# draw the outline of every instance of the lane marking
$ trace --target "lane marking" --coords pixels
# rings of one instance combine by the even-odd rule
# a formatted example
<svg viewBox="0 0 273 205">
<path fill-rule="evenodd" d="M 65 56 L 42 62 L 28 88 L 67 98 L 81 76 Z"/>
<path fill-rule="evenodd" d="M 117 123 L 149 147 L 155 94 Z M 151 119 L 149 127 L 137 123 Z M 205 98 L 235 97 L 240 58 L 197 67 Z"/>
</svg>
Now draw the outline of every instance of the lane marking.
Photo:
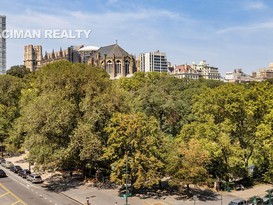
<svg viewBox="0 0 273 205">
<path fill-rule="evenodd" d="M 22 203 L 18 201 L 12 204 L 13 205 L 14 205 L 18 203 Z"/>
<path fill-rule="evenodd" d="M 10 193 L 7 192 L 3 194 L 0 196 L 0 198 Z"/>
<path fill-rule="evenodd" d="M 28 205 L 23 201 L 16 195 L 8 189 L 3 185 L 1 184 L 3 183 L 0 183 L 0 187 L 1 187 L 7 192 L 11 195 L 16 199 L 17 199 L 17 202 L 16 202 L 12 204 L 16 204 L 18 202 L 22 203 L 24 205 Z"/>
</svg>

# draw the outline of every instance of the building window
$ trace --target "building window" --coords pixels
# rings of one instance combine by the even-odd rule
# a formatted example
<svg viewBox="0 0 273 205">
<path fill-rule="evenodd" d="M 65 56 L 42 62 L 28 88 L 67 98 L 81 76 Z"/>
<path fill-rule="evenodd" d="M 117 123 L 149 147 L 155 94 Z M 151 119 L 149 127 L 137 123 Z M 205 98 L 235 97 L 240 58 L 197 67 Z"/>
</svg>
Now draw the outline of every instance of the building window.
<svg viewBox="0 0 273 205">
<path fill-rule="evenodd" d="M 109 75 L 111 73 L 112 67 L 112 62 L 111 61 L 107 61 L 106 67 L 106 71 Z"/>
<path fill-rule="evenodd" d="M 129 70 L 129 66 L 130 64 L 128 60 L 126 60 L 125 63 L 125 75 L 129 74 L 130 73 Z"/>
<path fill-rule="evenodd" d="M 118 61 L 116 61 L 115 69 L 115 73 L 118 75 L 119 74 L 121 74 L 121 63 L 118 59 Z"/>
</svg>

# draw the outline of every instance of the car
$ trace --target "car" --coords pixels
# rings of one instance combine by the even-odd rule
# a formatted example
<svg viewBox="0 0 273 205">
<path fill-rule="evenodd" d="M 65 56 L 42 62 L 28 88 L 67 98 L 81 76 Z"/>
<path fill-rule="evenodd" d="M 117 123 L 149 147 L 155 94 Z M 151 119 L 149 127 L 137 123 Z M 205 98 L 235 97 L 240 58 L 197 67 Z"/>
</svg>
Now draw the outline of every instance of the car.
<svg viewBox="0 0 273 205">
<path fill-rule="evenodd" d="M 263 199 L 263 204 L 266 205 L 273 205 L 273 200 L 272 197 L 270 201 L 270 198 L 266 198 L 268 197 L 264 198 Z"/>
<path fill-rule="evenodd" d="M 36 174 L 30 174 L 27 176 L 27 180 L 33 183 L 42 183 L 43 181 L 40 175 Z"/>
<path fill-rule="evenodd" d="M 244 187 L 242 184 L 239 184 L 234 188 L 238 191 L 244 191 L 245 188 Z"/>
<path fill-rule="evenodd" d="M 264 205 L 273 205 L 273 198 L 271 190 L 269 193 L 271 194 L 266 194 L 263 198 Z"/>
<path fill-rule="evenodd" d="M 1 165 L 4 167 L 8 169 L 9 169 L 13 166 L 15 165 L 10 161 L 6 161 Z"/>
<path fill-rule="evenodd" d="M 13 171 L 13 172 L 18 174 L 21 169 L 22 171 L 22 167 L 18 165 L 15 165 L 11 167 L 10 170 Z"/>
<path fill-rule="evenodd" d="M 23 169 L 19 171 L 18 174 L 20 176 L 23 178 L 27 178 L 28 175 L 31 174 L 30 170 L 26 169 Z"/>
<path fill-rule="evenodd" d="M 247 205 L 247 204 L 246 200 L 242 199 L 234 199 L 236 200 L 232 200 L 231 203 L 230 201 L 228 205 Z"/>
<path fill-rule="evenodd" d="M 256 196 L 254 196 L 252 197 L 247 200 L 247 204 L 250 205 L 263 205 L 264 204 L 264 200 L 260 197 Z"/>
<path fill-rule="evenodd" d="M 4 170 L 0 169 L 0 177 L 7 177 L 6 172 L 5 174 Z"/>
<path fill-rule="evenodd" d="M 0 163 L 7 161 L 2 157 L 0 157 Z"/>
<path fill-rule="evenodd" d="M 4 158 L 0 160 L 0 164 L 3 166 L 4 163 L 5 165 L 6 160 Z"/>
</svg>

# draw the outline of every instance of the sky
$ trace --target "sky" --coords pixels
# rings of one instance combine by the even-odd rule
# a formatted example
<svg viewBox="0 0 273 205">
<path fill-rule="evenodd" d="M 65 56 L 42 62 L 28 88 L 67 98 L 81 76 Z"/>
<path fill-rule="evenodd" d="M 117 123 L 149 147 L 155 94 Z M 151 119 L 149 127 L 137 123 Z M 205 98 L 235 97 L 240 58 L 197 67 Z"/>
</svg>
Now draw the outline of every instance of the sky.
<svg viewBox="0 0 273 205">
<path fill-rule="evenodd" d="M 7 30 L 92 30 L 88 38 L 67 39 L 69 38 L 57 39 L 47 38 L 7 39 L 7 69 L 14 65 L 23 64 L 24 45 L 42 45 L 44 51 L 50 52 L 54 50 L 64 49 L 73 45 L 97 46 L 99 47 L 118 43 L 123 49 L 137 57 L 141 53 L 159 51 L 166 53 L 168 61 L 173 65 L 189 64 L 193 62 L 198 63 L 205 59 L 210 66 L 218 67 L 221 75 L 238 68 L 242 68 L 245 73 L 250 74 L 260 68 L 268 67 L 273 60 L 273 0 L 267 0 L 55 0 L 51 1 L 35 0 L 0 0 L 0 15 L 7 16 Z"/>
</svg>

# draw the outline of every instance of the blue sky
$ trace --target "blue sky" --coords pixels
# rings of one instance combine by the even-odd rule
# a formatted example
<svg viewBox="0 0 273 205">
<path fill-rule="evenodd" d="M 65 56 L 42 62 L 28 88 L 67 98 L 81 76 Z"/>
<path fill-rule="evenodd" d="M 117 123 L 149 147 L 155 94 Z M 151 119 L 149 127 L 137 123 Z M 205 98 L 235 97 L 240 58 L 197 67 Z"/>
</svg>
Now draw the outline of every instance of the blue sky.
<svg viewBox="0 0 273 205">
<path fill-rule="evenodd" d="M 128 52 L 137 56 L 141 53 L 159 50 L 166 53 L 168 59 L 172 64 L 197 63 L 201 60 L 205 60 L 212 66 L 218 67 L 222 74 L 240 67 L 248 74 L 263 67 L 268 67 L 269 63 L 273 61 L 273 0 L 133 0 L 56 0 L 52 1 L 32 0 L 0 0 L 0 15 L 7 15 L 7 29 L 92 29 L 89 39 L 7 39 L 7 64 L 8 68 L 13 65 L 23 64 L 23 47 L 28 44 L 43 45 L 43 51 L 59 50 L 60 46 L 64 49 L 72 45 L 82 45 L 104 46 L 113 44 L 118 40 L 119 45 Z"/>
</svg>

